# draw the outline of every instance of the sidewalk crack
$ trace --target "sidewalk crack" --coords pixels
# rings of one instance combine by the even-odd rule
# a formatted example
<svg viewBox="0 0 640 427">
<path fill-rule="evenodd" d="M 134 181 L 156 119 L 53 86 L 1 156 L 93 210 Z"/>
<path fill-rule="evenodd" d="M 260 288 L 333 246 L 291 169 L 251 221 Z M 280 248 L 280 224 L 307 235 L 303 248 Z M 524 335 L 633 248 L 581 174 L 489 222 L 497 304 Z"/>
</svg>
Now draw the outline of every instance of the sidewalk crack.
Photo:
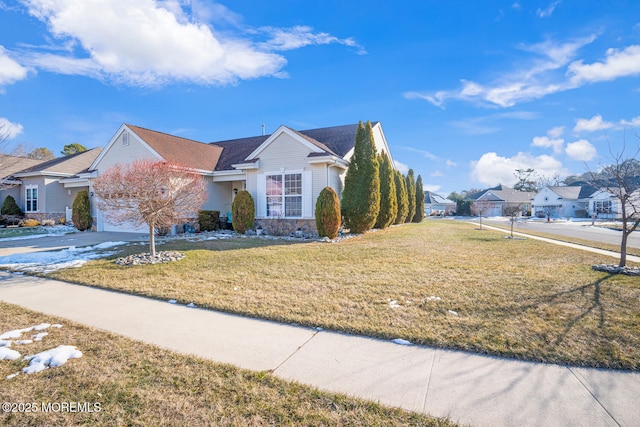
<svg viewBox="0 0 640 427">
<path fill-rule="evenodd" d="M 587 391 L 604 411 L 608 414 L 615 423 L 616 425 L 621 426 L 621 424 L 617 421 L 613 415 L 594 394 L 588 386 L 576 372 L 570 367 L 568 367 L 569 372 L 570 372 Z"/>
<path fill-rule="evenodd" d="M 280 368 L 290 359 L 305 346 L 322 331 L 316 330 L 307 340 L 298 347 L 279 364 L 273 369 L 267 371 L 273 374 Z"/>
</svg>

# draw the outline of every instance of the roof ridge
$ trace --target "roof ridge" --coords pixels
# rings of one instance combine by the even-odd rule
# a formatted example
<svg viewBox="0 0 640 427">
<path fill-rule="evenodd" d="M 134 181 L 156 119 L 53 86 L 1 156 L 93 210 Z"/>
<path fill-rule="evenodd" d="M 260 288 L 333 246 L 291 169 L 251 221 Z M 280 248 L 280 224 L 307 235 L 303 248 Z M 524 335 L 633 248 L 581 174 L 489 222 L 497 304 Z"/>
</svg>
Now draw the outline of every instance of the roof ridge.
<svg viewBox="0 0 640 427">
<path fill-rule="evenodd" d="M 135 128 L 154 133 L 160 134 L 174 138 L 178 138 L 187 141 L 194 142 L 200 144 L 209 145 L 211 144 L 189 138 L 184 137 L 168 133 L 147 128 L 140 126 L 139 126 L 126 123 L 124 124 L 131 129 L 131 128 Z"/>
</svg>

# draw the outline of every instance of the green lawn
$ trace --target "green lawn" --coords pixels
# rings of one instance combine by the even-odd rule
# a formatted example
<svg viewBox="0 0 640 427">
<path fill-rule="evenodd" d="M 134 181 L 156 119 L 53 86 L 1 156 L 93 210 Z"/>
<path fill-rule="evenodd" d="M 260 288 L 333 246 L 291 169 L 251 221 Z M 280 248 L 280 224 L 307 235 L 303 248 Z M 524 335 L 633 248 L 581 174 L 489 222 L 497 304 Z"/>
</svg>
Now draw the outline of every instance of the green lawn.
<svg viewBox="0 0 640 427">
<path fill-rule="evenodd" d="M 108 260 L 93 261 L 78 269 L 70 269 L 51 274 L 55 278 L 154 297 L 252 316 L 390 339 L 403 338 L 416 343 L 540 361 L 636 370 L 640 369 L 640 280 L 636 277 L 609 275 L 591 270 L 591 265 L 615 261 L 602 256 L 538 241 L 505 239 L 503 233 L 478 229 L 474 225 L 449 221 L 427 221 L 375 232 L 337 243 L 296 243 L 243 238 L 197 242 L 175 241 L 162 245 L 161 250 L 181 250 L 187 255 L 182 261 L 162 265 L 121 267 Z M 140 245 L 126 250 L 141 251 Z"/>
</svg>

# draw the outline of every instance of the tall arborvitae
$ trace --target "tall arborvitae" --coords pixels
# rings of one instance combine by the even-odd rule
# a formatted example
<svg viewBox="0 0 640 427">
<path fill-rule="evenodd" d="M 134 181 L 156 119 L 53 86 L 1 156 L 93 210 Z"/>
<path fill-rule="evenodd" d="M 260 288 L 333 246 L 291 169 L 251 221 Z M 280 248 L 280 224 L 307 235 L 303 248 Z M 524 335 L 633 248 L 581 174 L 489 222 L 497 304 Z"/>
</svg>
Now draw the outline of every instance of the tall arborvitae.
<svg viewBox="0 0 640 427">
<path fill-rule="evenodd" d="M 77 194 L 72 205 L 72 221 L 77 230 L 82 231 L 89 230 L 92 226 L 92 218 L 90 210 L 90 200 L 88 191 L 84 190 L 80 190 Z"/>
<path fill-rule="evenodd" d="M 408 212 L 408 199 L 406 185 L 406 181 L 402 174 L 398 171 L 395 171 L 395 179 L 397 199 L 398 211 L 397 215 L 394 221 L 394 224 L 401 224 L 405 222 Z"/>
<path fill-rule="evenodd" d="M 343 191 L 341 204 L 346 226 L 354 233 L 361 233 L 371 229 L 375 224 L 380 208 L 380 184 L 375 143 L 371 123 L 367 121 L 366 126 L 359 122 L 356 134 L 354 152 L 345 179 L 345 186 Z"/>
<path fill-rule="evenodd" d="M 334 189 L 330 187 L 325 187 L 320 193 L 316 201 L 315 218 L 316 216 L 316 225 L 319 237 L 327 237 L 334 240 L 338 235 L 340 226 L 341 216 L 339 199 Z"/>
<path fill-rule="evenodd" d="M 397 198 L 395 180 L 395 171 L 391 165 L 391 163 L 387 154 L 384 152 L 378 156 L 379 163 L 380 185 L 380 211 L 375 226 L 376 228 L 383 229 L 388 227 L 393 224 L 397 215 Z"/>
<path fill-rule="evenodd" d="M 406 177 L 406 183 L 408 202 L 408 211 L 406 219 L 405 217 L 405 222 L 411 222 L 415 214 L 416 206 L 416 185 L 414 173 L 413 169 L 409 169 L 408 173 Z"/>
<path fill-rule="evenodd" d="M 417 223 L 421 222 L 424 218 L 424 204 L 425 196 L 422 179 L 421 175 L 418 175 L 416 183 L 416 208 L 415 213 L 413 218 L 413 222 Z"/>
</svg>

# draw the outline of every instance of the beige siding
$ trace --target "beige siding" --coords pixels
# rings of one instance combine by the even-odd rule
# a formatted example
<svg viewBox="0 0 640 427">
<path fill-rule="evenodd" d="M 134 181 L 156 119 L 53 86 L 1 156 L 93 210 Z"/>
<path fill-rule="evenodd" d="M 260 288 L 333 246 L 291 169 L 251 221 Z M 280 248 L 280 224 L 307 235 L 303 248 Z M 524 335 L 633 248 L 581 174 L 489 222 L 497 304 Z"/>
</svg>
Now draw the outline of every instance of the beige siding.
<svg viewBox="0 0 640 427">
<path fill-rule="evenodd" d="M 26 213 L 26 186 L 31 185 L 38 185 L 38 208 L 37 212 L 46 212 L 46 193 L 45 186 L 44 177 L 40 176 L 38 177 L 32 177 L 22 178 L 22 182 L 20 194 L 20 200 L 16 200 L 20 208 Z"/>
<path fill-rule="evenodd" d="M 46 188 L 44 194 L 46 198 L 46 211 L 49 213 L 65 213 L 65 207 L 71 208 L 74 200 L 75 194 L 83 188 L 77 188 L 65 189 L 62 184 L 59 183 L 57 179 L 46 179 Z"/>
<path fill-rule="evenodd" d="M 222 215 L 231 210 L 232 196 L 232 182 L 212 182 L 210 177 L 208 179 L 208 197 L 207 201 L 203 207 L 203 209 L 220 211 L 221 215 Z"/>
<path fill-rule="evenodd" d="M 282 167 L 288 170 L 302 170 L 309 166 L 307 162 L 307 157 L 311 151 L 308 147 L 284 133 L 276 139 L 264 150 L 259 155 L 260 171 L 266 173 L 279 171 Z"/>
<path fill-rule="evenodd" d="M 123 145 L 123 138 L 122 134 L 119 135 L 114 143 L 109 147 L 107 152 L 105 153 L 97 166 L 98 171 L 102 172 L 118 163 L 125 164 L 132 162 L 134 160 L 158 160 L 145 144 L 139 142 L 133 134 L 129 133 L 129 145 Z"/>
</svg>

